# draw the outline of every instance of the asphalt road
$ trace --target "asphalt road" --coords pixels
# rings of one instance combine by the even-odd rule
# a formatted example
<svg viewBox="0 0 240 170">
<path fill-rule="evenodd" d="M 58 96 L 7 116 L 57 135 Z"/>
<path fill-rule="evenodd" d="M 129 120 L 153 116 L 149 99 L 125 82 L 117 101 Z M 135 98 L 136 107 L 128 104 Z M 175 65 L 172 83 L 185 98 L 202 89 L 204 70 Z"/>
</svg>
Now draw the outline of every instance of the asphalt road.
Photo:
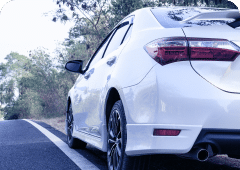
<svg viewBox="0 0 240 170">
<path fill-rule="evenodd" d="M 31 124 L 23 120 L 12 120 L 10 121 L 0 121 L 0 170 L 50 170 L 79 170 L 80 168 L 67 156 L 53 143 L 42 133 Z M 94 153 L 94 148 L 91 149 L 91 146 L 88 146 L 89 149 L 81 150 L 75 150 L 81 155 L 94 164 L 99 169 L 107 169 L 106 160 L 100 157 Z M 50 126 L 44 123 L 37 123 L 42 126 L 55 135 L 63 141 L 66 142 L 66 135 L 56 130 Z M 104 153 L 101 154 L 105 155 Z"/>
<path fill-rule="evenodd" d="M 79 167 L 60 149 L 46 136 L 31 124 L 23 120 L 13 120 L 9 121 L 0 121 L 0 170 L 32 170 L 30 169 L 39 170 L 73 170 L 86 169 L 85 165 Z M 212 158 L 205 162 L 201 162 L 194 160 L 190 160 L 171 155 L 151 155 L 151 161 L 150 170 L 221 170 L 229 170 L 240 169 L 240 160 L 229 158 L 225 155 Z M 79 155 L 79 159 L 81 158 L 86 159 L 89 163 L 95 167 L 95 169 L 107 170 L 106 153 L 100 151 L 88 145 L 86 149 L 82 150 L 79 149 L 75 150 Z M 66 142 L 66 135 L 56 130 L 47 124 L 40 122 L 35 122 L 40 125 L 59 138 L 64 142 Z"/>
</svg>

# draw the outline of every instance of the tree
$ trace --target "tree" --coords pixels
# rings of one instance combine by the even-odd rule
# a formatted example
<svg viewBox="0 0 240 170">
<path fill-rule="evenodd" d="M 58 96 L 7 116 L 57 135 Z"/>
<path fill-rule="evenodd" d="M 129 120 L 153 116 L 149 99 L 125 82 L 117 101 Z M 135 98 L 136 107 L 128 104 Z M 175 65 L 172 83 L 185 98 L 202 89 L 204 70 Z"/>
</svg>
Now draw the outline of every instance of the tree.
<svg viewBox="0 0 240 170">
<path fill-rule="evenodd" d="M 6 119 L 18 118 L 41 117 L 53 117 L 63 115 L 65 111 L 65 107 L 66 103 L 65 99 L 68 91 L 73 84 L 74 83 L 69 83 L 69 77 L 62 74 L 67 71 L 58 72 L 56 68 L 53 64 L 51 59 L 49 55 L 42 50 L 36 50 L 28 57 L 20 55 L 17 53 L 12 53 L 6 57 L 8 63 L 4 64 L 1 64 L 2 72 L 8 78 L 2 79 L 1 90 L 2 98 L 1 103 L 6 105 L 3 109 L 4 112 L 8 114 L 4 115 Z M 20 93 L 16 97 L 16 89 Z"/>
<path fill-rule="evenodd" d="M 108 8 L 110 9 L 109 11 L 114 17 L 112 19 L 112 25 L 116 24 L 118 22 L 126 16 L 132 12 L 136 10 L 144 7 L 144 2 L 141 0 L 111 0 L 111 6 Z"/>
</svg>

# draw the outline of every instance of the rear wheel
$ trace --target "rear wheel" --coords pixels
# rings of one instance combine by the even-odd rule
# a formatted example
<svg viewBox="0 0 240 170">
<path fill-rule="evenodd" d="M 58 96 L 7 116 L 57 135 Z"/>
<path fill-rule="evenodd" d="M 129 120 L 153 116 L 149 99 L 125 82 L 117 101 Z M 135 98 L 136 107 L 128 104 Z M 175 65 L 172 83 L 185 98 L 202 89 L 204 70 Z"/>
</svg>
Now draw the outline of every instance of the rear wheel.
<svg viewBox="0 0 240 170">
<path fill-rule="evenodd" d="M 148 170 L 149 168 L 150 160 L 150 156 L 136 156 L 134 157 L 126 155 L 125 151 L 127 140 L 126 119 L 123 106 L 121 100 L 118 100 L 114 105 L 111 111 L 109 118 L 108 124 L 107 153 L 107 157 L 108 169 L 111 170 Z"/>
<path fill-rule="evenodd" d="M 84 142 L 78 139 L 73 137 L 72 135 L 73 131 L 73 119 L 72 110 L 72 106 L 70 103 L 69 108 L 67 114 L 67 118 L 66 116 L 67 122 L 66 121 L 67 125 L 67 143 L 70 148 L 78 148 L 82 149 L 86 147 L 87 144 Z"/>
</svg>

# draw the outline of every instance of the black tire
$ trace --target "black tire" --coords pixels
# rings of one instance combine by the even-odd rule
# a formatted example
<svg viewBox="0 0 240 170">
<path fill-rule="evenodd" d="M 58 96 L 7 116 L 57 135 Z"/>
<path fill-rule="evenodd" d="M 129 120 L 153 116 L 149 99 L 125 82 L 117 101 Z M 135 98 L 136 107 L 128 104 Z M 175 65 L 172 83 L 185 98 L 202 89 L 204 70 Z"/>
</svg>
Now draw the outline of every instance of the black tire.
<svg viewBox="0 0 240 170">
<path fill-rule="evenodd" d="M 111 170 L 147 170 L 149 169 L 150 161 L 150 157 L 149 155 L 143 156 L 134 156 L 136 157 L 126 155 L 125 151 L 127 140 L 126 119 L 124 109 L 121 100 L 118 100 L 114 105 L 111 111 L 109 118 L 108 124 L 107 145 L 107 159 L 108 169 Z"/>
<path fill-rule="evenodd" d="M 73 131 L 73 120 L 74 122 L 72 112 L 72 107 L 71 103 L 70 103 L 66 118 L 67 119 L 66 124 L 67 122 L 67 143 L 70 148 L 79 149 L 84 149 L 86 146 L 88 144 L 78 139 L 73 137 L 72 135 Z"/>
</svg>

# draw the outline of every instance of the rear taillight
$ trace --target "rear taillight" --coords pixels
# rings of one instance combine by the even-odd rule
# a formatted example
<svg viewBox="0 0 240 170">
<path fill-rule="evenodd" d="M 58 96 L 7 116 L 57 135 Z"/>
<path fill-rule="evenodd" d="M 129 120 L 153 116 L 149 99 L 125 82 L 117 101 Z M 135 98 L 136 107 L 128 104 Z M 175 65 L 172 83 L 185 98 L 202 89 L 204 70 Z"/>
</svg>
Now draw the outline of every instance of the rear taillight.
<svg viewBox="0 0 240 170">
<path fill-rule="evenodd" d="M 144 48 L 149 55 L 156 61 L 160 64 L 163 65 L 173 62 L 185 60 L 187 60 L 189 59 L 188 54 L 188 47 L 186 38 L 180 37 L 176 38 L 165 38 L 156 40 L 151 42 L 144 46 Z"/>
<path fill-rule="evenodd" d="M 223 39 L 214 39 L 196 38 L 188 38 L 189 45 L 190 49 L 190 52 L 191 60 L 201 60 L 220 61 L 234 61 L 239 54 L 240 54 L 240 50 L 238 46 L 234 44 L 227 40 Z"/>
<path fill-rule="evenodd" d="M 153 41 L 144 46 L 144 48 L 149 55 L 156 61 L 161 65 L 165 65 L 174 62 L 186 60 L 197 60 L 220 61 L 234 61 L 240 53 L 240 48 L 236 45 L 228 40 L 222 39 L 218 39 L 196 38 L 191 38 L 178 37 L 174 38 L 164 38 Z"/>
</svg>

